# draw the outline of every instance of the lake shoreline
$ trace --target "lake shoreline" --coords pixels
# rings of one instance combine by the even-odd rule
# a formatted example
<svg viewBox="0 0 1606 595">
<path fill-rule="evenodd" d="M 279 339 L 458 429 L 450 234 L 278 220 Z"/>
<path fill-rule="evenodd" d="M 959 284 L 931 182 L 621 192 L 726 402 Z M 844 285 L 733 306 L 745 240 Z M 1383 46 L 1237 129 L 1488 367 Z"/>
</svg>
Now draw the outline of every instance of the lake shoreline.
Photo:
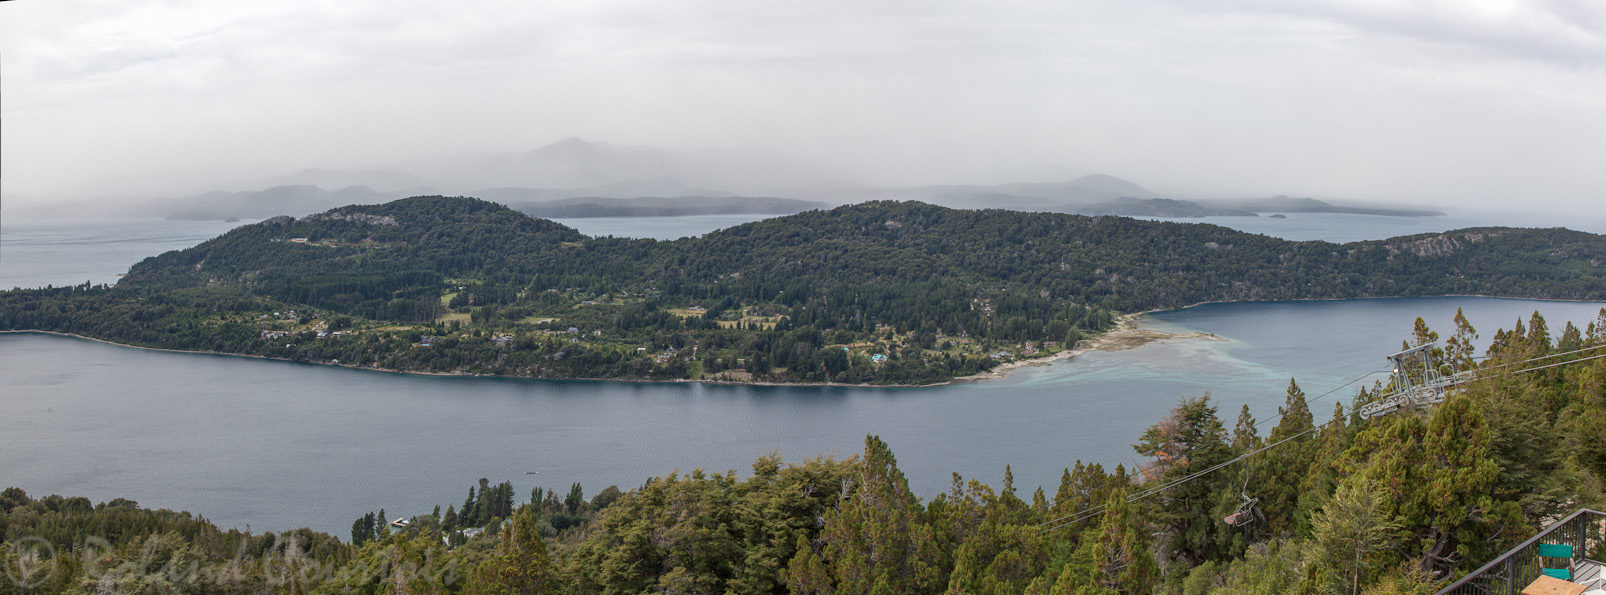
<svg viewBox="0 0 1606 595">
<path fill-rule="evenodd" d="M 1002 378 L 1011 372 L 1022 368 L 1047 365 L 1093 351 L 1114 351 L 1134 348 L 1153 341 L 1177 338 L 1210 338 L 1224 340 L 1207 333 L 1166 333 L 1138 328 L 1137 320 L 1147 314 L 1166 310 L 1158 309 L 1119 316 L 1114 328 L 1078 342 L 1074 347 L 1043 356 L 1007 362 L 987 372 L 955 378 L 944 382 L 928 384 L 885 384 L 747 381 L 688 379 L 653 380 L 647 379 L 581 378 L 556 378 L 439 372 L 410 371 L 328 362 L 310 362 L 281 359 L 258 355 L 225 352 L 151 347 L 121 343 L 78 334 L 34 329 L 0 330 L 0 334 L 30 334 L 49 335 L 93 342 L 124 348 L 162 352 L 247 358 L 393 374 L 438 377 L 489 378 L 528 380 L 541 380 L 667 384 L 697 383 L 714 385 L 798 387 L 871 388 L 927 388 Z"/>
<path fill-rule="evenodd" d="M 146 506 L 205 512 L 222 525 L 279 531 L 305 526 L 332 532 L 348 531 L 353 517 L 382 506 L 398 516 L 426 513 L 484 477 L 515 482 L 515 493 L 552 485 L 632 486 L 675 469 L 748 472 L 754 460 L 776 450 L 795 463 L 833 453 L 839 458 L 858 453 L 866 435 L 878 435 L 894 448 L 913 493 L 925 500 L 947 492 L 953 474 L 996 481 L 1009 463 L 1017 486 L 1056 485 L 1069 462 L 1131 465 L 1133 440 L 1177 405 L 1178 398 L 1209 393 L 1223 412 L 1248 405 L 1257 420 L 1276 413 L 1291 377 L 1329 410 L 1355 393 L 1330 388 L 1379 368 L 1380 355 L 1394 351 L 1418 314 L 1442 334 L 1459 305 L 1481 332 L 1480 354 L 1496 327 L 1539 309 L 1553 329 L 1592 322 L 1606 302 L 1575 304 L 1469 299 L 1226 305 L 1138 317 L 1137 327 L 1167 332 L 1209 331 L 1228 342 L 1177 340 L 1146 343 L 1141 349 L 1095 353 L 1012 374 L 997 382 L 959 382 L 942 389 L 702 386 L 682 383 L 562 382 L 348 373 L 333 366 L 293 365 L 149 353 L 45 334 L 0 336 L 0 375 L 7 379 L 0 406 L 9 423 L 0 460 L 11 482 L 33 494 L 77 494 L 98 501 L 124 497 Z M 313 511 L 295 504 L 325 501 Z"/>
<path fill-rule="evenodd" d="M 1144 316 L 1155 313 L 1179 311 L 1211 304 L 1334 302 L 1377 300 L 1448 298 L 1469 298 L 1568 303 L 1598 303 L 1598 300 L 1516 297 L 1489 295 L 1463 294 L 1459 295 L 1427 296 L 1292 299 L 1288 300 L 1208 301 L 1172 308 L 1159 308 L 1118 316 L 1113 328 L 1078 342 L 1076 346 L 1047 355 L 1010 361 L 983 373 L 957 377 L 945 382 L 926 384 L 887 384 L 745 381 L 691 379 L 561 378 L 458 373 L 410 371 L 327 362 L 311 362 L 274 358 L 258 355 L 212 351 L 171 349 L 128 344 L 71 333 L 32 329 L 0 330 L 0 334 L 43 334 L 90 341 L 125 348 L 164 352 L 236 357 L 310 365 L 335 367 L 372 372 L 417 376 L 630 383 L 639 384 L 677 384 L 694 383 L 736 386 L 863 388 L 905 389 L 938 387 L 1003 378 L 1013 371 L 1025 368 L 1044 366 L 1096 351 L 1118 351 L 1131 349 L 1153 342 L 1171 339 L 1203 339 L 1221 341 L 1228 340 L 1209 333 L 1169 333 L 1140 328 L 1137 323 Z"/>
<path fill-rule="evenodd" d="M 953 380 L 971 382 L 1003 378 L 1011 372 L 1024 368 L 1050 365 L 1055 362 L 1070 359 L 1095 351 L 1119 351 L 1136 348 L 1148 343 L 1171 339 L 1205 339 L 1219 341 L 1227 340 L 1210 333 L 1191 332 L 1187 333 L 1170 333 L 1140 328 L 1137 322 L 1143 317 L 1152 313 L 1168 311 L 1167 309 L 1154 309 L 1141 312 L 1120 315 L 1117 319 L 1114 328 L 1079 342 L 1075 347 L 1042 357 L 1019 360 L 1003 364 L 987 372 L 957 378 Z"/>
<path fill-rule="evenodd" d="M 903 384 L 807 383 L 803 382 L 737 381 L 691 379 L 647 379 L 515 376 L 488 374 L 412 371 L 328 362 L 313 362 L 283 359 L 257 355 L 214 351 L 188 350 L 142 346 L 116 342 L 72 333 L 32 329 L 0 330 L 0 335 L 47 335 L 93 342 L 123 348 L 149 351 L 227 357 L 237 357 L 314 366 L 344 368 L 352 370 L 400 375 L 456 378 L 492 378 L 496 379 L 614 383 L 675 384 L 695 383 L 715 385 L 794 387 L 890 388 L 923 388 L 948 385 L 952 382 L 919 385 Z"/>
</svg>

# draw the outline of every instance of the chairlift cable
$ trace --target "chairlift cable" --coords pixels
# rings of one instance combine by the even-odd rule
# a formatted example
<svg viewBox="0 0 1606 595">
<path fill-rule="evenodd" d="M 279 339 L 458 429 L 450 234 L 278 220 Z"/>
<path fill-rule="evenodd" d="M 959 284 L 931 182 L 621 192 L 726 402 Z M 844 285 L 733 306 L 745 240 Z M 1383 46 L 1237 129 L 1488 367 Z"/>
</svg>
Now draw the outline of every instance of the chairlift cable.
<svg viewBox="0 0 1606 595">
<path fill-rule="evenodd" d="M 1332 422 L 1328 422 L 1301 432 L 1211 467 L 1177 479 L 1156 487 L 1147 489 L 1127 497 L 1126 502 L 1134 502 L 1199 478 L 1231 465 L 1235 464 L 1255 455 L 1288 442 L 1294 439 L 1328 426 Z M 1041 530 L 1044 532 L 1051 531 L 1094 515 L 1088 514 L 1076 519 Z M 1094 512 L 1105 507 L 1102 505 L 1093 509 L 1089 509 L 1083 512 Z M 1051 521 L 1039 525 L 1054 523 L 1058 521 Z"/>
<path fill-rule="evenodd" d="M 1549 368 L 1565 365 L 1606 358 L 1606 353 L 1603 353 L 1584 358 L 1554 363 L 1536 367 L 1515 371 L 1513 374 L 1529 372 Z"/>
<path fill-rule="evenodd" d="M 1327 422 L 1244 454 L 1230 460 L 1153 488 L 1149 488 L 1127 497 L 1126 502 L 1134 502 L 1199 478 L 1307 434 L 1328 426 L 1332 422 Z M 1107 506 L 1102 504 L 1097 506 L 1041 523 L 1036 526 L 1054 525 L 1040 530 L 1046 533 L 1081 521 L 1095 516 Z M 1522 373 L 1599 359 L 1606 358 L 1606 352 L 1584 358 L 1554 363 L 1516 371 L 1511 373 Z M 1317 397 L 1306 399 L 1307 408 L 1310 401 L 1323 398 L 1362 379 L 1387 370 L 1380 370 L 1361 376 Z M 1495 367 L 1500 367 L 1540 360 L 1602 347 L 1606 344 L 1574 351 L 1533 358 Z M 1114 483 L 1113 480 L 1098 487 L 1101 489 Z M 1146 472 L 1158 464 L 1143 468 Z M 1280 419 L 1284 414 L 1280 414 L 1270 419 Z M 1197 449 L 1191 449 L 1181 454 L 1190 453 Z"/>
<path fill-rule="evenodd" d="M 1483 369 L 1490 370 L 1512 366 L 1512 365 L 1553 358 L 1597 349 L 1606 348 L 1606 342 L 1602 344 L 1573 350 L 1565 352 L 1551 354 L 1508 363 L 1491 366 Z M 1489 359 L 1496 356 L 1483 356 L 1475 359 Z"/>
<path fill-rule="evenodd" d="M 1385 372 L 1388 370 L 1377 370 L 1358 377 L 1315 397 L 1306 397 L 1304 401 L 1308 410 L 1310 402 L 1322 399 L 1359 381 L 1379 373 Z M 1082 514 L 1078 512 L 1039 524 L 1039 526 L 1051 524 L 1072 516 Z M 1146 472 L 1161 464 L 1157 462 L 1147 467 L 1137 467 L 1133 470 Z M 1267 421 L 1279 421 L 1287 412 L 1279 412 L 1276 416 L 1269 417 Z M 1094 489 L 1104 489 L 1118 480 L 1110 480 Z M 1178 454 L 1178 456 L 1190 454 L 1200 447 L 1196 447 Z M 1104 505 L 1101 505 L 1089 510 L 1101 509 Z"/>
<path fill-rule="evenodd" d="M 1306 397 L 1304 401 L 1308 409 L 1311 402 L 1323 399 L 1355 383 L 1377 374 L 1389 371 L 1387 370 L 1377 370 L 1355 378 L 1316 397 Z M 1096 511 L 1101 509 L 1105 506 L 1101 505 L 1044 522 L 1039 524 L 1039 527 L 1056 523 L 1071 517 L 1077 516 L 1090 511 Z M 1146 472 L 1161 464 L 1157 462 L 1147 467 L 1135 467 L 1134 472 L 1141 471 Z M 1322 426 L 1316 426 L 1306 431 L 1278 442 L 1278 444 L 1303 434 L 1328 425 L 1324 423 Z M 1269 417 L 1267 421 L 1279 421 L 1287 412 L 1279 412 L 1276 416 Z M 1099 486 L 1095 490 L 1100 490 L 1113 484 L 1118 480 L 1111 480 Z M 1190 454 L 1200 447 L 1196 447 L 1178 454 L 1178 456 Z M 1214 468 L 1200 473 L 1213 472 Z"/>
</svg>

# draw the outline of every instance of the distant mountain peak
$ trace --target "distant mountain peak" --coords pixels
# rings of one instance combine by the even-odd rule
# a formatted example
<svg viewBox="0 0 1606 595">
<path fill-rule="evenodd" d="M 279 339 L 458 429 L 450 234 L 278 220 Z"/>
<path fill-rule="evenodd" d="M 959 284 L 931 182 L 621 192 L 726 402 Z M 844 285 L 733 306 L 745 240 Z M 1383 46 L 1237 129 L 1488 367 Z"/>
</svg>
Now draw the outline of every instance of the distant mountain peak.
<svg viewBox="0 0 1606 595">
<path fill-rule="evenodd" d="M 1123 197 L 1137 197 L 1141 198 L 1156 197 L 1155 193 L 1137 184 L 1127 180 L 1106 174 L 1090 174 L 1078 178 L 1070 182 L 1071 185 L 1083 188 L 1116 194 Z"/>
<path fill-rule="evenodd" d="M 603 143 L 591 142 L 578 137 L 568 137 L 534 149 L 532 153 L 562 153 L 586 151 L 594 151 L 612 147 Z"/>
</svg>

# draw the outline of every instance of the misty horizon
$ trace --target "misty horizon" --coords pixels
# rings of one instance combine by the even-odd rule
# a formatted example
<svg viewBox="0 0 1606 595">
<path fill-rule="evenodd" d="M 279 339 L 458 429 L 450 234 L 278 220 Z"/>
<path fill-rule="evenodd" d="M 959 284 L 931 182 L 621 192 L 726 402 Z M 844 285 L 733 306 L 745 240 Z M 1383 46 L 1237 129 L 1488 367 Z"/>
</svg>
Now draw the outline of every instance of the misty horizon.
<svg viewBox="0 0 1606 595">
<path fill-rule="evenodd" d="M 754 170 L 742 160 L 808 163 L 832 184 L 865 188 L 1070 181 L 1078 175 L 1108 174 L 1170 198 L 1193 199 L 1294 196 L 1355 203 L 1485 209 L 1515 208 L 1560 215 L 1599 203 L 1606 158 L 1606 8 L 1583 2 L 1384 5 L 1338 0 L 1287 6 L 1245 3 L 1206 7 L 1160 0 L 1106 7 L 1013 2 L 966 5 L 819 3 L 784 8 L 714 2 L 506 6 L 276 3 L 263 5 L 126 4 L 98 1 L 9 2 L 0 7 L 0 40 L 7 93 L 3 108 L 4 195 L 10 205 L 181 196 L 308 170 L 390 170 L 431 178 L 404 168 L 460 156 L 528 153 L 564 139 L 726 158 L 729 171 Z"/>
<path fill-rule="evenodd" d="M 971 189 L 984 190 L 1050 185 L 1084 185 L 1104 191 L 1104 198 L 1173 198 L 1185 200 L 1222 201 L 1289 196 L 1282 193 L 1254 196 L 1156 193 L 1136 181 L 1065 165 L 1015 166 L 923 183 L 877 183 L 838 167 L 803 159 L 777 151 L 750 151 L 735 159 L 751 165 L 768 157 L 774 162 L 761 164 L 759 170 L 791 170 L 779 174 L 745 173 L 743 183 L 721 178 L 735 169 L 727 158 L 740 152 L 728 150 L 678 150 L 641 146 L 627 146 L 568 137 L 530 151 L 459 153 L 359 165 L 349 168 L 310 166 L 291 171 L 240 165 L 199 171 L 151 172 L 87 179 L 79 191 L 42 197 L 7 193 L 6 198 L 28 215 L 69 213 L 83 205 L 161 208 L 162 201 L 225 194 L 254 194 L 307 186 L 329 191 L 373 191 L 373 196 L 396 198 L 421 194 L 465 195 L 506 203 L 504 190 L 550 190 L 549 200 L 586 196 L 615 197 L 733 196 L 823 198 L 831 205 L 878 199 L 883 192 L 886 199 L 922 200 L 929 197 L 907 192 L 917 190 Z M 585 149 L 668 157 L 673 165 L 693 171 L 625 172 L 559 172 L 557 180 L 540 178 L 544 172 L 518 168 L 519 163 L 508 164 L 520 180 L 465 176 L 451 170 L 453 165 L 484 168 L 484 162 L 520 160 L 577 146 Z M 1300 196 L 1344 205 L 1410 208 L 1443 208 L 1444 204 L 1330 196 Z"/>
</svg>

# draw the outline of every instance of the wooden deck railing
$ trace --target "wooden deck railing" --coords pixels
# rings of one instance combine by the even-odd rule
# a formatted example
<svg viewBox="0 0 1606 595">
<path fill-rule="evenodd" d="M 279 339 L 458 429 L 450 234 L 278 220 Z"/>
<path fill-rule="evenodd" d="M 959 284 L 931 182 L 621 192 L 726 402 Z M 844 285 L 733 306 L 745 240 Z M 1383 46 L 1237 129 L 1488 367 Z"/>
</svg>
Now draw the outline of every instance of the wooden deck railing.
<svg viewBox="0 0 1606 595">
<path fill-rule="evenodd" d="M 1588 562 L 1587 555 L 1600 547 L 1606 531 L 1606 513 L 1587 509 L 1582 509 L 1546 528 L 1532 538 L 1473 572 L 1438 591 L 1435 595 L 1516 595 L 1539 576 L 1540 563 L 1536 553 L 1538 543 L 1573 545 L 1573 564 Z M 1547 558 L 1552 565 L 1557 561 Z"/>
</svg>

